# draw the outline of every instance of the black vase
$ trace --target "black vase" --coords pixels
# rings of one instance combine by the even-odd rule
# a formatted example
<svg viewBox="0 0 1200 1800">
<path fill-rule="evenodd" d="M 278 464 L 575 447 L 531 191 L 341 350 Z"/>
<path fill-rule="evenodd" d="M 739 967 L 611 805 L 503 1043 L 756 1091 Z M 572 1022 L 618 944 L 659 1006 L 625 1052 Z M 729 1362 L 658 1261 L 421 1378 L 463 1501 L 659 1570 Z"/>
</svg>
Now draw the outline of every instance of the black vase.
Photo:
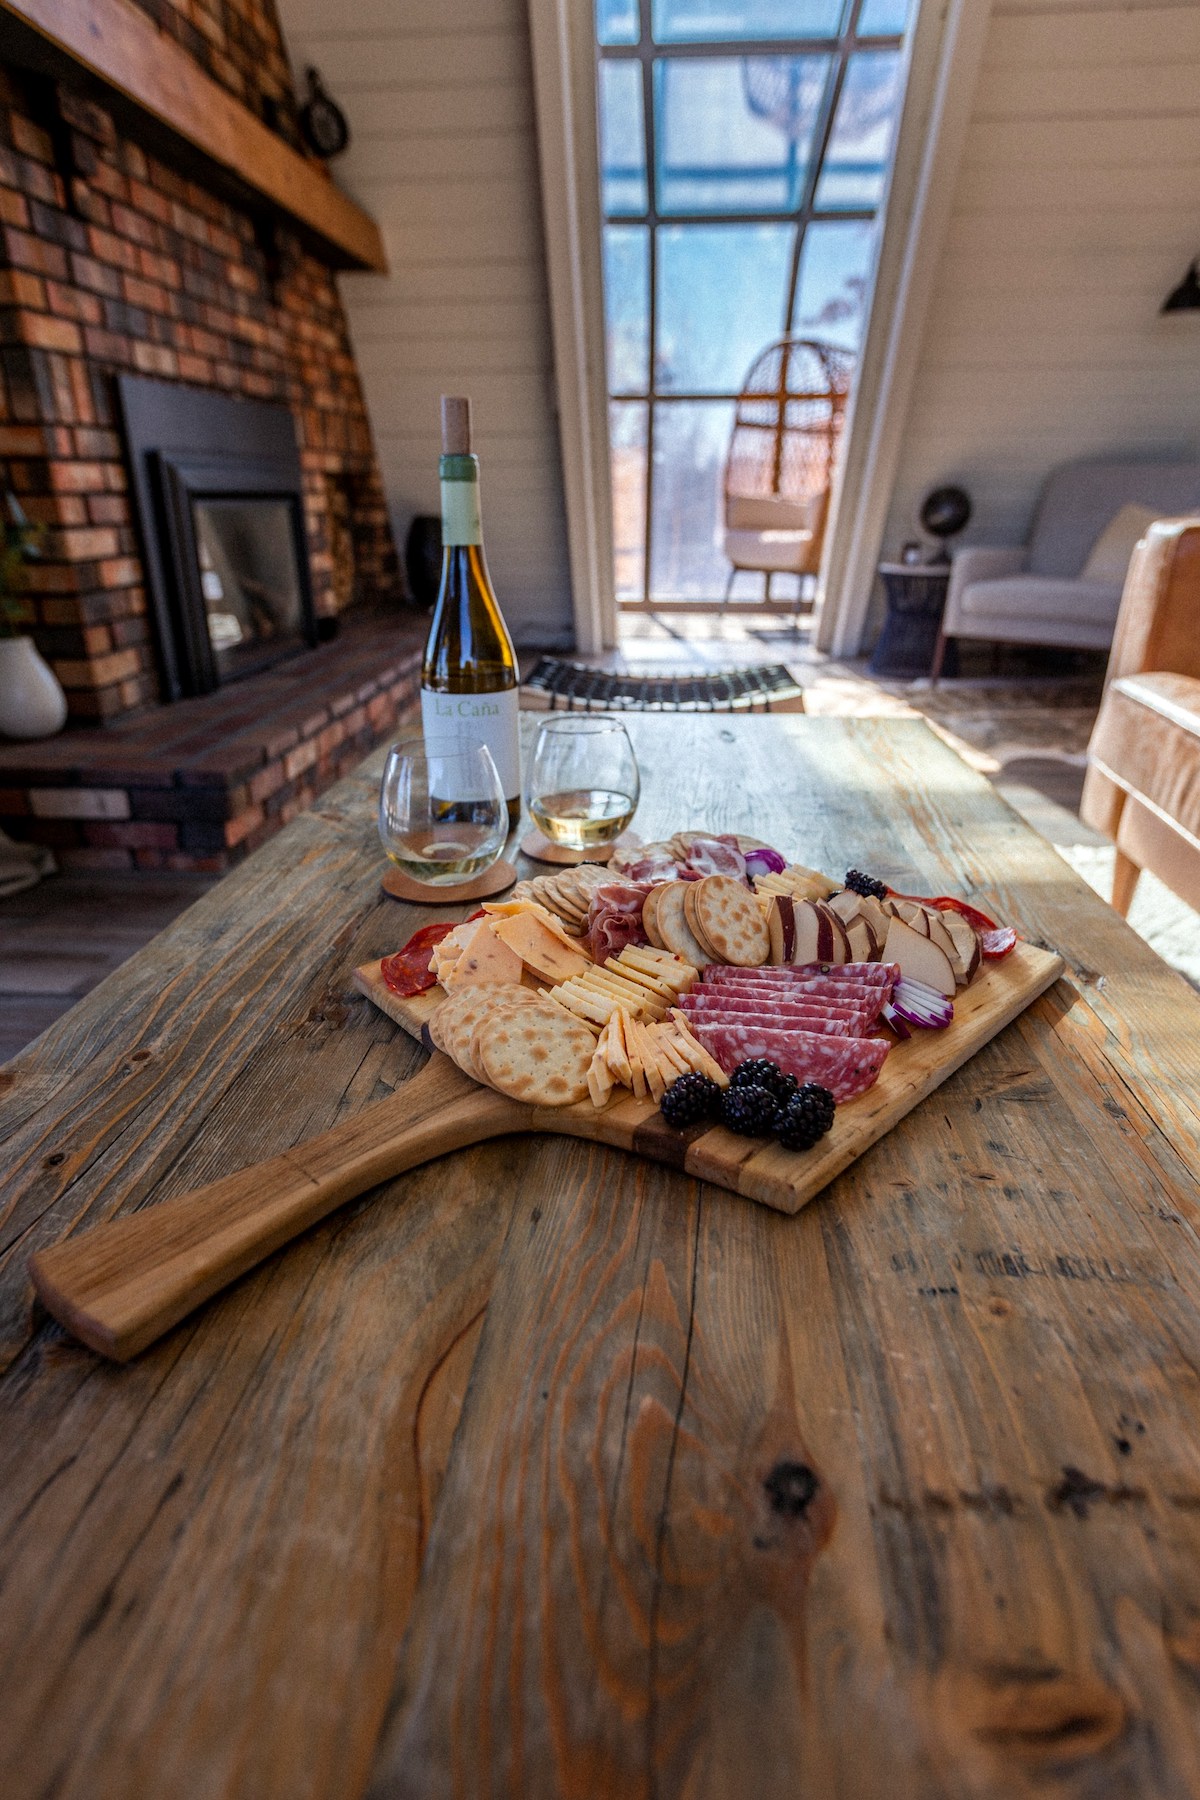
<svg viewBox="0 0 1200 1800">
<path fill-rule="evenodd" d="M 411 522 L 405 545 L 405 569 L 414 606 L 421 610 L 430 610 L 435 603 L 440 585 L 442 569 L 442 537 L 440 516 L 432 515 L 415 515 Z"/>
</svg>

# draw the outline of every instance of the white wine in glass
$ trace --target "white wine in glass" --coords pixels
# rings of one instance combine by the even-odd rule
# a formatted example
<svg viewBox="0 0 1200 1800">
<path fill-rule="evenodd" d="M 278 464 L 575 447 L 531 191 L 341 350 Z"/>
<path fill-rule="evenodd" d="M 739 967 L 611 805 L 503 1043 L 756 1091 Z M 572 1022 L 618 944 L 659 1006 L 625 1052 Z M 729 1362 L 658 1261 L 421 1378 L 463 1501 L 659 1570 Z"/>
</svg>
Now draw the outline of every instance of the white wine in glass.
<svg viewBox="0 0 1200 1800">
<path fill-rule="evenodd" d="M 379 802 L 379 836 L 387 856 L 411 879 L 427 886 L 444 886 L 465 881 L 489 868 L 501 854 L 508 830 L 508 809 L 499 773 L 486 745 L 442 753 L 428 746 L 420 736 L 394 743 L 386 761 Z"/>
<path fill-rule="evenodd" d="M 633 819 L 640 793 L 639 768 L 625 728 L 618 719 L 598 714 L 571 714 L 552 719 L 541 727 L 531 760 L 528 793 L 529 812 L 542 834 L 554 843 L 576 851 L 592 850 L 612 842 Z"/>
</svg>

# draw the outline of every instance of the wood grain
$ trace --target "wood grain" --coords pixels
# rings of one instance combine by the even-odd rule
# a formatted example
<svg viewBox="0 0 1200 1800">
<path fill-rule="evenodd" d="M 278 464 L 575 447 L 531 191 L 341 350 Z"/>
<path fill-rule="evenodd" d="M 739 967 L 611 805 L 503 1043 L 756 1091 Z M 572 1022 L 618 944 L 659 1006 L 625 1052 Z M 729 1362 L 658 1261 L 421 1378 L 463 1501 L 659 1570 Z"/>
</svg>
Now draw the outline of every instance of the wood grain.
<svg viewBox="0 0 1200 1800">
<path fill-rule="evenodd" d="M 27 1252 L 276 1154 L 386 1098 L 422 1058 L 344 979 L 424 921 L 382 900 L 371 813 L 379 762 L 323 798 L 0 1074 L 0 1789 L 6 1799 L 125 1800 L 138 1793 L 280 1800 L 410 1794 L 788 1795 L 790 1800 L 1190 1799 L 1200 1786 L 1196 1685 L 1200 1659 L 1200 1115 L 1197 999 L 990 789 L 917 723 L 645 717 L 629 721 L 644 779 L 638 830 L 656 837 L 689 817 L 774 840 L 835 874 L 853 862 L 908 890 L 964 892 L 1067 959 L 1068 974 L 794 1220 L 606 1148 L 545 1138 L 484 1145 L 409 1174 L 310 1230 L 124 1369 L 100 1363 L 29 1306 Z M 449 1441 L 481 1316 L 482 1332 L 452 1450 Z"/>
<path fill-rule="evenodd" d="M 340 267 L 387 273 L 387 261 L 377 224 L 331 180 L 323 167 L 298 153 L 226 89 L 206 75 L 193 58 L 129 0 L 0 0 L 0 17 L 34 31 L 91 77 L 111 88 L 210 159 L 242 186 L 255 190 L 319 238 Z"/>
<path fill-rule="evenodd" d="M 707 1186 L 574 1156 L 571 1176 L 521 1201 L 505 1247 L 370 1795 L 769 1795 L 840 1796 L 1191 1795 L 1200 1765 L 1195 1703 L 1200 1489 L 1196 1222 L 1196 1001 L 1019 821 L 923 731 L 856 725 L 844 736 L 787 724 L 774 805 L 805 819 L 804 860 L 836 870 L 850 861 L 912 891 L 966 891 L 1074 960 L 1074 973 L 980 1052 L 794 1221 L 744 1206 Z M 746 815 L 767 827 L 766 765 L 748 757 L 736 769 Z"/>
</svg>

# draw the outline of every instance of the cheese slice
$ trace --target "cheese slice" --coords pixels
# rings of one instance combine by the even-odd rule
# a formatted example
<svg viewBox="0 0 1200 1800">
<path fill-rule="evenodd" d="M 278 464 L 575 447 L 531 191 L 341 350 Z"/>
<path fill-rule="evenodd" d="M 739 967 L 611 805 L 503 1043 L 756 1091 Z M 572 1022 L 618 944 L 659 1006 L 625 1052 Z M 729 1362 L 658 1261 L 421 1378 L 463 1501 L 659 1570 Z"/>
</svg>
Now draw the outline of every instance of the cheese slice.
<svg viewBox="0 0 1200 1800">
<path fill-rule="evenodd" d="M 569 948 L 557 932 L 550 930 L 541 919 L 529 912 L 499 918 L 491 926 L 499 940 L 512 949 L 535 974 L 552 983 L 559 983 L 580 975 L 594 966 L 591 960 L 576 948 Z"/>
<path fill-rule="evenodd" d="M 496 936 L 489 919 L 477 921 L 469 937 L 465 940 L 458 956 L 441 977 L 442 985 L 449 991 L 476 985 L 512 985 L 520 983 L 524 971 L 521 956 Z"/>
</svg>

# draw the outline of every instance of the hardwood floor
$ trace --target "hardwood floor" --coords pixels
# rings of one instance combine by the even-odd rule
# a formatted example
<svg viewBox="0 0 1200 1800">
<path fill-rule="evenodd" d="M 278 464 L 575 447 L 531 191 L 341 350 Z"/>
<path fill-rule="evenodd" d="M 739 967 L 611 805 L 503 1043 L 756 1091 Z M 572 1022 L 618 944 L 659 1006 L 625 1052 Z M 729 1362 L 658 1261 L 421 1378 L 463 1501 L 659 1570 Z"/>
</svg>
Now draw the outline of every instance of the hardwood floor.
<svg viewBox="0 0 1200 1800">
<path fill-rule="evenodd" d="M 17 895 L 0 901 L 0 1063 L 8 1060 L 168 924 L 212 885 L 212 878 L 192 875 L 56 875 Z"/>
</svg>

